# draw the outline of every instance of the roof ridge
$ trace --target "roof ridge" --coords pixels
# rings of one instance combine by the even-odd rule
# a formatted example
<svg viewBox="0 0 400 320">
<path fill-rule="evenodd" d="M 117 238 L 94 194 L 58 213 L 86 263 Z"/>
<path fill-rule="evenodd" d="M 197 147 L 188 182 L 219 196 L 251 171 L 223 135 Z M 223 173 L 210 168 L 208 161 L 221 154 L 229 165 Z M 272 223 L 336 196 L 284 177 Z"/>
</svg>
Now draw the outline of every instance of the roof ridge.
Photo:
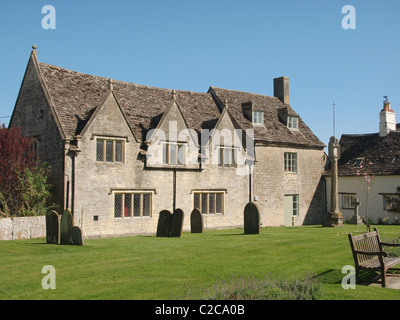
<svg viewBox="0 0 400 320">
<path fill-rule="evenodd" d="M 112 78 L 114 85 L 115 83 L 128 84 L 139 88 L 150 89 L 154 89 L 162 91 L 170 91 L 174 90 L 177 92 L 193 94 L 211 95 L 207 92 L 201 92 L 189 90 L 174 89 L 164 88 L 153 86 L 145 85 L 127 81 L 121 80 L 119 80 Z M 46 63 L 42 62 L 39 62 L 40 65 L 44 65 L 52 68 L 70 73 L 74 73 L 78 74 L 92 77 L 100 79 L 108 80 L 111 78 L 91 74 L 78 71 Z"/>
<path fill-rule="evenodd" d="M 241 90 L 229 89 L 219 87 L 211 86 L 210 87 L 214 89 L 218 89 L 227 91 L 231 91 L 239 93 L 243 93 L 247 94 L 256 95 L 263 97 L 265 97 L 275 99 L 281 101 L 276 97 L 267 95 L 258 93 L 250 92 Z"/>
</svg>

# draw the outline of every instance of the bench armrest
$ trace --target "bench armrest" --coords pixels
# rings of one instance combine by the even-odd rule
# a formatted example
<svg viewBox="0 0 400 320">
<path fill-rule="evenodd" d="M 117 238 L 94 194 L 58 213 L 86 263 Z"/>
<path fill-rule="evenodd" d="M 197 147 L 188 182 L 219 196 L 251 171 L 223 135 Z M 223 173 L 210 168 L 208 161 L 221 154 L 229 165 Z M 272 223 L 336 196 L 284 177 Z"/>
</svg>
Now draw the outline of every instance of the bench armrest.
<svg viewBox="0 0 400 320">
<path fill-rule="evenodd" d="M 357 254 L 370 255 L 376 255 L 386 257 L 388 256 L 388 253 L 384 251 L 378 251 L 374 252 L 368 251 L 370 252 L 366 251 L 360 251 L 357 250 L 353 252 Z"/>
<path fill-rule="evenodd" d="M 400 247 L 400 243 L 391 243 L 381 242 L 381 245 L 386 246 L 396 247 Z"/>
</svg>

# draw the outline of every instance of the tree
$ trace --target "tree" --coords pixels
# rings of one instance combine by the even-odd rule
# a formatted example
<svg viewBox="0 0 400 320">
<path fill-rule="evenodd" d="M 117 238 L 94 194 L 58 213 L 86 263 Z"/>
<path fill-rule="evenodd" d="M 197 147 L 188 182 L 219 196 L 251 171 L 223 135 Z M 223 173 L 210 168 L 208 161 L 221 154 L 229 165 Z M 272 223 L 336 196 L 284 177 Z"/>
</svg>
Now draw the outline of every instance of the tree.
<svg viewBox="0 0 400 320">
<path fill-rule="evenodd" d="M 361 184 L 364 190 L 366 199 L 365 212 L 366 223 L 368 231 L 370 232 L 370 223 L 368 215 L 368 211 L 369 197 L 373 187 L 374 183 L 374 176 L 372 166 L 373 168 L 373 163 L 366 159 L 362 162 L 366 163 L 364 165 L 362 164 L 358 167 L 356 172 L 357 176 L 361 176 L 362 177 L 361 182 Z M 355 182 L 355 180 L 353 180 L 353 185 Z"/>
<path fill-rule="evenodd" d="M 12 216 L 37 215 L 45 213 L 47 200 L 50 194 L 47 179 L 51 170 L 47 165 L 38 163 L 35 159 L 35 154 L 31 144 L 31 138 L 22 137 L 20 128 L 7 128 L 3 123 L 0 127 L 0 211 L 2 215 L 7 217 Z"/>
</svg>

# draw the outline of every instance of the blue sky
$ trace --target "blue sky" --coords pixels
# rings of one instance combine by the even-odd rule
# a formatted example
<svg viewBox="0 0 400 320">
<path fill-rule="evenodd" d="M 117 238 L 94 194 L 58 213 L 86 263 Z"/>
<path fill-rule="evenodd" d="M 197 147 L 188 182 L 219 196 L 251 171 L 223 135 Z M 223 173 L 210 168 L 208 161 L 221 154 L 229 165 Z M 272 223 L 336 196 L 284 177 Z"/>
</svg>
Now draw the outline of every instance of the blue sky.
<svg viewBox="0 0 400 320">
<path fill-rule="evenodd" d="M 36 43 L 39 61 L 82 72 L 140 84 L 172 89 L 206 92 L 211 85 L 224 88 L 273 95 L 273 78 L 283 76 L 290 77 L 290 104 L 325 145 L 333 133 L 332 118 L 332 102 L 336 103 L 336 136 L 346 133 L 363 133 L 378 132 L 379 115 L 384 95 L 388 97 L 400 123 L 400 0 L 273 0 L 254 1 L 230 0 L 183 0 L 113 1 L 91 0 L 79 1 L 1 0 L 0 8 L 0 117 L 6 117 L 12 113 L 32 46 Z M 56 8 L 56 30 L 42 29 L 42 7 L 49 4 Z M 351 4 L 356 10 L 356 29 L 342 29 L 342 8 Z M 8 123 L 9 118 L 0 118 L 0 122 Z"/>
</svg>

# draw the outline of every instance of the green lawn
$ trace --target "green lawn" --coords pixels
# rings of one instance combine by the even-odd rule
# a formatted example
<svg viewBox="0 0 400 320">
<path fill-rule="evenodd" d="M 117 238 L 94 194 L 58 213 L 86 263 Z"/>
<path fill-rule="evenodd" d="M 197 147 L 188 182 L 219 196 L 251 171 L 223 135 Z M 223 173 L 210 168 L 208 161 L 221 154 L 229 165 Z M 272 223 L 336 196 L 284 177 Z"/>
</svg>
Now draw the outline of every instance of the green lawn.
<svg viewBox="0 0 400 320">
<path fill-rule="evenodd" d="M 357 285 L 355 290 L 342 288 L 341 281 L 344 276 L 341 272 L 343 265 L 354 265 L 349 245 L 347 232 L 365 231 L 365 226 L 355 226 L 347 225 L 340 228 L 325 228 L 317 226 L 297 227 L 275 227 L 263 228 L 260 235 L 244 235 L 242 229 L 213 230 L 200 234 L 183 233 L 182 238 L 158 238 L 154 236 L 144 236 L 98 239 L 85 239 L 85 246 L 63 246 L 46 244 L 44 239 L 11 241 L 0 241 L 0 299 L 172 299 L 176 293 L 189 288 L 196 288 L 215 284 L 216 280 L 225 279 L 233 275 L 258 275 L 267 274 L 273 277 L 301 276 L 305 273 L 314 273 L 321 284 L 321 299 L 400 299 L 400 290 L 389 289 Z M 44 290 L 41 285 L 44 275 L 41 271 L 44 265 L 53 265 L 56 271 L 56 289 Z M 400 226 L 378 226 L 382 238 L 393 238 L 399 236 Z"/>
</svg>

